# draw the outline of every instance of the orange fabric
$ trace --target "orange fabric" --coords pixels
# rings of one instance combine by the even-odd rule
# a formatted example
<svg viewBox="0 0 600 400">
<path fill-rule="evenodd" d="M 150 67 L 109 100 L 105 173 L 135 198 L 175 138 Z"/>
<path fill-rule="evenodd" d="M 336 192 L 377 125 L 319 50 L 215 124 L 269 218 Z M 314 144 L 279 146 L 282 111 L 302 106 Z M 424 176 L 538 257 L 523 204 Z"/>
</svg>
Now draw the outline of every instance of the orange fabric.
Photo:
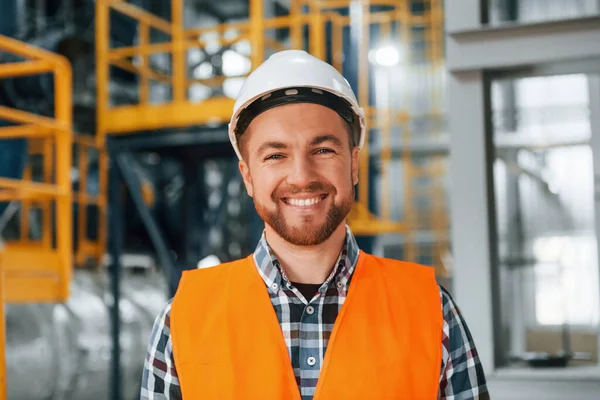
<svg viewBox="0 0 600 400">
<path fill-rule="evenodd" d="M 338 316 L 329 342 L 314 399 L 437 399 L 441 362 L 442 313 L 440 295 L 432 269 L 413 264 L 375 257 L 361 252 L 346 300 Z M 170 328 L 176 367 L 184 400 L 207 399 L 301 399 L 281 329 L 264 283 L 251 257 L 211 268 L 185 272 L 171 308 Z"/>
</svg>

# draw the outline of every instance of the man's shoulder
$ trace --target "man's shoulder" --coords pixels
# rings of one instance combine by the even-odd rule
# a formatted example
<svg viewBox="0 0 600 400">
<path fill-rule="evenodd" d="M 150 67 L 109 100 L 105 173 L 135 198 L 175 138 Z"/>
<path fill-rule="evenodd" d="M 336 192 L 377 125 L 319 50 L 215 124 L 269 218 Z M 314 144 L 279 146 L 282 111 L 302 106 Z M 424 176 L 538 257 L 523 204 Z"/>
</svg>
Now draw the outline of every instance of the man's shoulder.
<svg viewBox="0 0 600 400">
<path fill-rule="evenodd" d="M 244 270 L 243 266 L 251 262 L 251 256 L 248 257 L 218 264 L 216 265 L 190 270 L 186 270 L 182 273 L 176 293 L 175 302 L 185 294 L 190 295 L 196 298 L 205 294 L 212 296 L 216 295 L 223 289 L 227 287 L 226 283 L 233 279 L 237 275 L 237 271 Z"/>
<path fill-rule="evenodd" d="M 372 255 L 367 253 L 363 253 L 364 261 L 368 263 L 370 268 L 375 265 L 385 277 L 386 280 L 394 285 L 399 284 L 403 285 L 407 283 L 421 287 L 428 287 L 440 297 L 440 288 L 437 281 L 434 268 L 427 265 Z"/>
<path fill-rule="evenodd" d="M 392 271 L 408 273 L 425 274 L 430 275 L 435 272 L 433 267 L 421 264 L 400 260 L 378 256 L 363 252 L 361 252 L 365 259 L 371 263 L 377 264 L 384 268 L 388 269 Z"/>
<path fill-rule="evenodd" d="M 198 277 L 205 279 L 211 276 L 215 276 L 229 272 L 233 268 L 237 267 L 248 262 L 250 257 L 245 257 L 247 258 L 243 258 L 222 263 L 218 264 L 195 269 L 187 270 L 183 271 L 182 276 L 182 280 L 185 276 L 186 279 L 194 279 Z"/>
</svg>

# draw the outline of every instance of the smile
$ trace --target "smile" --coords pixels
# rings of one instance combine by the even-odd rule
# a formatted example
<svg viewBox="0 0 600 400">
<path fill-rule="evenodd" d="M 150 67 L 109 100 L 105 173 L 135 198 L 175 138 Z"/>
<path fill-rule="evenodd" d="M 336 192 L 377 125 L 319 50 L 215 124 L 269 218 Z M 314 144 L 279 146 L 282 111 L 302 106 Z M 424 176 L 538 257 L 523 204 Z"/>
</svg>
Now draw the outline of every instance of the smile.
<svg viewBox="0 0 600 400">
<path fill-rule="evenodd" d="M 327 193 L 323 195 L 317 196 L 310 198 L 299 199 L 293 198 L 283 198 L 282 201 L 287 204 L 298 207 L 306 207 L 314 205 L 321 202 L 323 200 L 327 197 Z"/>
</svg>

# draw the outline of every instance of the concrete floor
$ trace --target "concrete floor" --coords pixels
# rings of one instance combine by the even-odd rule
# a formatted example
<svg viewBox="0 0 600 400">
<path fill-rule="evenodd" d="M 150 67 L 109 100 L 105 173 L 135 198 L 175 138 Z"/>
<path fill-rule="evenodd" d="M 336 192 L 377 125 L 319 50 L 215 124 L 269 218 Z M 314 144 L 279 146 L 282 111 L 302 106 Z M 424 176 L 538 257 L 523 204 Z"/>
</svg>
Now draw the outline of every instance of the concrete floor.
<svg viewBox="0 0 600 400">
<path fill-rule="evenodd" d="M 492 400 L 600 400 L 600 368 L 594 365 L 593 367 L 569 368 L 565 370 L 557 369 L 540 370 L 518 369 L 499 370 L 488 378 L 488 386 Z"/>
<path fill-rule="evenodd" d="M 582 381 L 584 382 L 570 381 L 557 382 L 553 381 L 504 381 L 493 380 L 488 383 L 491 399 L 496 400 L 596 400 L 600 399 L 600 382 Z"/>
</svg>

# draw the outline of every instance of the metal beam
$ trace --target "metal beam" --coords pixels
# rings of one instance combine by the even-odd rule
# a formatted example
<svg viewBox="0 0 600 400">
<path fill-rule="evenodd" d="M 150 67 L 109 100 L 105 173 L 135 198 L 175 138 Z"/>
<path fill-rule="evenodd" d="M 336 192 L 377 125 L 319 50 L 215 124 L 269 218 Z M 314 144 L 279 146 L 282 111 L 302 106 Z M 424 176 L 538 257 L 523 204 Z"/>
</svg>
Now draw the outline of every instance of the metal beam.
<svg viewBox="0 0 600 400">
<path fill-rule="evenodd" d="M 109 108 L 105 115 L 106 131 L 110 134 L 122 134 L 155 129 L 161 129 L 166 127 L 179 128 L 196 125 L 219 124 L 229 122 L 234 103 L 233 99 L 222 97 L 215 97 L 196 103 L 188 101 L 173 102 L 157 105 L 127 105 Z"/>
<path fill-rule="evenodd" d="M 524 258 L 524 230 L 523 215 L 521 207 L 521 187 L 519 183 L 521 174 L 534 175 L 539 181 L 548 186 L 541 173 L 537 171 L 529 171 L 518 165 L 518 152 L 514 151 L 504 155 L 503 159 L 508 165 L 505 189 L 504 193 L 495 192 L 497 196 L 505 196 L 507 215 L 505 216 L 507 225 L 507 253 L 502 255 L 514 259 Z M 509 318 L 503 318 L 501 323 L 507 335 L 502 335 L 502 341 L 501 346 L 509 350 L 510 355 L 524 355 L 526 348 L 527 325 L 524 318 L 525 312 L 523 308 L 524 286 L 521 278 L 525 272 L 517 269 L 511 272 L 512 282 L 506 285 L 509 294 L 506 299 L 505 308 Z M 508 81 L 512 85 L 514 81 Z"/>
<path fill-rule="evenodd" d="M 128 187 L 131 197 L 139 213 L 141 219 L 152 241 L 167 282 L 172 283 L 175 268 L 169 249 L 157 223 L 154 219 L 145 203 L 141 194 L 141 188 L 139 180 L 133 171 L 133 163 L 131 153 L 124 152 L 116 155 L 116 161 L 119 171 Z"/>
<path fill-rule="evenodd" d="M 123 250 L 123 221 L 121 189 L 121 177 L 118 169 L 116 165 L 111 165 L 109 169 L 109 228 L 108 232 L 109 246 L 109 250 L 111 258 L 110 273 L 110 285 L 113 299 L 113 303 L 110 306 L 110 311 L 112 346 L 111 371 L 110 382 L 111 382 L 110 399 L 118 400 L 122 400 L 122 383 L 121 352 L 120 335 L 121 329 L 120 310 L 119 306 L 120 302 L 121 261 L 121 257 Z"/>
<path fill-rule="evenodd" d="M 446 42 L 447 60 L 446 65 L 449 71 L 453 72 L 489 69 L 500 69 L 515 68 L 538 64 L 545 64 L 570 60 L 592 59 L 600 57 L 600 15 L 557 21 L 522 24 L 516 23 L 504 24 L 500 26 L 488 27 L 479 26 L 467 29 L 449 30 Z"/>
<path fill-rule="evenodd" d="M 586 58 L 575 60 L 566 60 L 549 64 L 540 64 L 521 67 L 514 69 L 498 70 L 492 71 L 494 79 L 500 80 L 505 79 L 511 79 L 526 78 L 534 76 L 550 76 L 574 74 L 596 74 L 600 72 L 600 56 L 596 57 Z"/>
<path fill-rule="evenodd" d="M 527 150 L 538 150 L 572 146 L 579 146 L 589 144 L 589 139 L 580 134 L 575 134 L 569 138 L 545 138 L 518 136 L 513 133 L 498 135 L 494 138 L 495 149 L 497 153 L 502 153 L 506 151 L 526 149 Z M 389 144 L 392 154 L 392 158 L 396 158 L 401 156 L 408 151 L 414 156 L 444 155 L 449 153 L 450 143 L 450 134 L 443 134 L 434 139 L 422 138 L 413 138 L 408 145 L 403 143 L 397 138 L 393 138 Z M 370 144 L 369 151 L 369 156 L 375 159 L 379 159 L 380 155 L 384 148 L 380 143 Z"/>
<path fill-rule="evenodd" d="M 482 71 L 463 74 L 451 74 L 448 79 L 448 124 L 450 135 L 451 168 L 449 168 L 451 216 L 451 241 L 455 267 L 453 279 L 453 292 L 471 330 L 484 368 L 489 373 L 493 371 L 497 357 L 494 344 L 496 339 L 494 320 L 500 321 L 498 312 L 493 309 L 499 303 L 491 301 L 497 296 L 498 285 L 495 238 L 495 226 L 492 165 L 492 142 L 488 133 L 490 128 L 489 85 L 485 81 Z"/>
<path fill-rule="evenodd" d="M 203 127 L 190 131 L 172 131 L 166 130 L 162 132 L 135 133 L 127 135 L 111 136 L 108 145 L 109 151 L 128 151 L 160 149 L 180 147 L 202 146 L 225 145 L 229 147 L 231 157 L 236 157 L 230 145 L 226 128 L 207 128 Z"/>
<path fill-rule="evenodd" d="M 200 250 L 200 246 L 206 246 L 206 242 L 202 242 L 202 230 L 210 229 L 202 222 L 203 212 L 207 207 L 206 202 L 204 179 L 204 161 L 193 157 L 187 157 L 182 161 L 183 167 L 184 182 L 182 201 L 182 206 L 184 209 L 181 227 L 184 234 L 178 250 L 179 259 L 184 261 L 186 268 L 198 262 L 202 256 L 207 256 Z"/>
</svg>

